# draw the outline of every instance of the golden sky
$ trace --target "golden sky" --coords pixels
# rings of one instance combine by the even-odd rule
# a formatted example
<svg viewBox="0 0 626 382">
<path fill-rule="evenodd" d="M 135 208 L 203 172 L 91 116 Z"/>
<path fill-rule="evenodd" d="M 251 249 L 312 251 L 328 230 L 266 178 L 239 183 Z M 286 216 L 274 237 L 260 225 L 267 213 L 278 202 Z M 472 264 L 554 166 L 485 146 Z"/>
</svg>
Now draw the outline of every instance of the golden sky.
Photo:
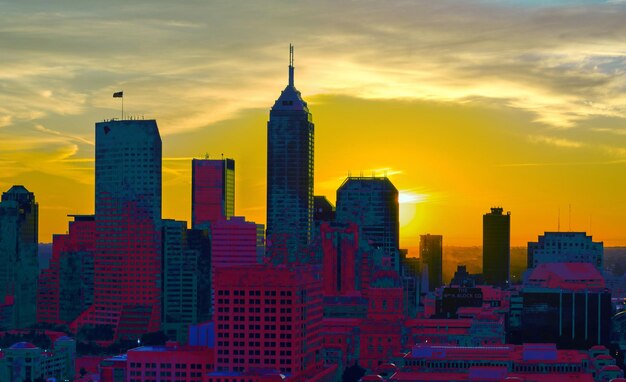
<svg viewBox="0 0 626 382">
<path fill-rule="evenodd" d="M 35 193 L 40 206 L 40 242 L 50 242 L 52 233 L 65 233 L 69 213 L 93 213 L 94 122 L 119 116 L 120 100 L 110 97 L 114 91 L 124 90 L 125 112 L 157 120 L 164 143 L 163 217 L 190 220 L 190 159 L 208 153 L 216 159 L 223 154 L 236 160 L 236 213 L 261 224 L 265 221 L 266 125 L 269 109 L 287 83 L 288 43 L 295 44 L 296 85 L 309 105 L 315 125 L 315 192 L 334 200 L 336 189 L 348 174 L 387 175 L 400 191 L 402 247 L 416 247 L 421 233 L 444 234 L 444 245 L 480 245 L 482 215 L 495 205 L 512 212 L 511 244 L 523 245 L 545 231 L 556 230 L 559 208 L 561 212 L 561 229 L 585 230 L 607 245 L 626 245 L 626 180 L 626 23 L 626 4 L 622 1 L 343 1 L 264 1 L 252 2 L 212 1 L 146 1 L 66 1 L 0 1 L 0 189 L 21 183 Z"/>
</svg>

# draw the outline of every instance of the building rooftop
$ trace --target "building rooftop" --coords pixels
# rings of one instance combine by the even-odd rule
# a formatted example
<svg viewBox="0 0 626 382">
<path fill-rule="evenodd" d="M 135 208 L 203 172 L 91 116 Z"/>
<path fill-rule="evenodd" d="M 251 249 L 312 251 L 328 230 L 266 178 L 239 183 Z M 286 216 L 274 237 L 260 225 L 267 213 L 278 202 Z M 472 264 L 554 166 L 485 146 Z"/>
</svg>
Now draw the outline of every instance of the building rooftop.
<svg viewBox="0 0 626 382">
<path fill-rule="evenodd" d="M 544 263 L 538 265 L 529 276 L 524 288 L 528 286 L 553 289 L 561 289 L 577 291 L 582 290 L 601 290 L 606 288 L 606 284 L 602 275 L 594 265 L 589 263 Z"/>
<path fill-rule="evenodd" d="M 8 349 L 37 349 L 37 346 L 33 345 L 32 343 L 26 342 L 19 342 L 14 344 Z"/>
</svg>

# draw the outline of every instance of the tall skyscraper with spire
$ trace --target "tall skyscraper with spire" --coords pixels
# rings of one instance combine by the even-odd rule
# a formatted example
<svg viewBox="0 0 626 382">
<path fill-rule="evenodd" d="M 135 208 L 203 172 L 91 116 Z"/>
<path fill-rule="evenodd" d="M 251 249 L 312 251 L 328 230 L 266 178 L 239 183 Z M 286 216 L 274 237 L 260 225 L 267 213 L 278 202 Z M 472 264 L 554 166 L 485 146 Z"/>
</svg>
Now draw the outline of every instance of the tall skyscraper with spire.
<svg viewBox="0 0 626 382">
<path fill-rule="evenodd" d="M 269 254 L 276 262 L 295 262 L 312 237 L 314 203 L 313 191 L 314 179 L 314 125 L 307 105 L 294 85 L 294 63 L 293 46 L 290 45 L 289 82 L 271 109 L 268 124 L 267 197 L 267 233 Z"/>
</svg>

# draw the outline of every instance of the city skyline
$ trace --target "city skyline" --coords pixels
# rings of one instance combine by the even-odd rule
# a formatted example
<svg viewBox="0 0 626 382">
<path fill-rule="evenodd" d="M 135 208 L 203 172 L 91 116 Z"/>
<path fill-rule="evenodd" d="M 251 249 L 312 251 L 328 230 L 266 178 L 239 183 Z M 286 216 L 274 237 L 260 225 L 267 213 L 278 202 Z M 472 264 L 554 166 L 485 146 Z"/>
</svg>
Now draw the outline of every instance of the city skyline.
<svg viewBox="0 0 626 382">
<path fill-rule="evenodd" d="M 287 45 L 294 42 L 299 88 L 309 104 L 316 128 L 315 195 L 325 195 L 334 203 L 336 191 L 348 174 L 387 175 L 400 191 L 401 247 L 416 247 L 421 233 L 443 234 L 447 245 L 480 245 L 480 216 L 493 205 L 512 212 L 511 245 L 524 245 L 545 231 L 556 231 L 560 208 L 561 230 L 586 231 L 608 246 L 626 244 L 626 234 L 620 229 L 626 210 L 616 174 L 625 167 L 623 95 L 623 25 L 624 5 L 616 2 L 533 2 L 523 6 L 504 1 L 487 1 L 464 5 L 453 2 L 420 5 L 366 3 L 352 7 L 342 5 L 331 13 L 331 4 L 305 5 L 268 4 L 259 8 L 212 4 L 238 22 L 221 23 L 202 5 L 178 10 L 151 12 L 144 2 L 113 9 L 86 4 L 73 8 L 49 5 L 4 4 L 2 51 L 10 52 L 0 82 L 7 91 L 0 95 L 1 188 L 23 183 L 40 202 L 40 242 L 50 242 L 52 233 L 65 233 L 69 214 L 93 214 L 93 122 L 119 116 L 119 100 L 111 98 L 112 92 L 124 90 L 126 113 L 157 119 L 164 135 L 163 217 L 190 221 L 191 158 L 228 156 L 238 162 L 236 214 L 258 223 L 265 223 L 265 135 L 271 102 L 286 83 Z M 282 26 L 255 36 L 255 11 L 272 18 Z M 88 49 L 96 35 L 104 40 L 98 51 Z M 167 44 L 175 54 L 162 55 L 156 44 Z M 208 20 L 193 13 L 209 14 Z"/>
</svg>

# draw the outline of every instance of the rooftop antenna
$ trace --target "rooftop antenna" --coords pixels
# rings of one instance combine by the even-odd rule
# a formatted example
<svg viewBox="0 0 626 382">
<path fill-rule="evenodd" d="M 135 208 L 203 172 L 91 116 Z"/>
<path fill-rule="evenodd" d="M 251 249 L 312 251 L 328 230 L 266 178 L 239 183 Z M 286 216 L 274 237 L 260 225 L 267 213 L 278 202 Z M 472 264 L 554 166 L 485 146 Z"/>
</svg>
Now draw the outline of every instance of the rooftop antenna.
<svg viewBox="0 0 626 382">
<path fill-rule="evenodd" d="M 571 204 L 569 204 L 569 213 L 568 220 L 569 218 L 568 225 L 568 231 L 571 232 Z"/>
<path fill-rule="evenodd" d="M 289 61 L 289 86 L 294 86 L 294 48 L 292 44 L 290 44 L 289 47 L 289 54 L 290 52 Z"/>
</svg>

